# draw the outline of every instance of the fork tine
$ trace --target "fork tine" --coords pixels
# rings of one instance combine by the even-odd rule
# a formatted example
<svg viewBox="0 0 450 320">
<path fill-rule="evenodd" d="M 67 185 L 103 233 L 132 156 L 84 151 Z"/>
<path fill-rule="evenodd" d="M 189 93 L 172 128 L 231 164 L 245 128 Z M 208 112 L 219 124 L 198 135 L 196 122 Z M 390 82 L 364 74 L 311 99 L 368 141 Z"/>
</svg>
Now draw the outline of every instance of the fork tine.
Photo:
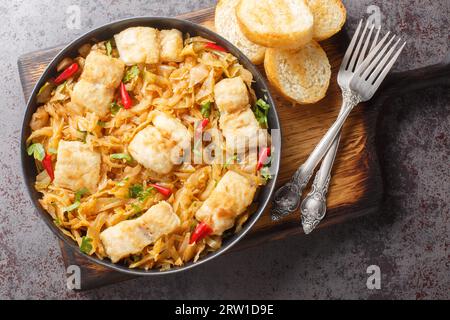
<svg viewBox="0 0 450 320">
<path fill-rule="evenodd" d="M 370 76 L 367 80 L 370 84 L 374 83 L 377 77 L 383 69 L 385 66 L 388 60 L 391 56 L 394 51 L 401 40 L 402 39 L 398 39 L 397 41 L 391 48 L 384 56 L 383 58 L 376 67 Z"/>
<path fill-rule="evenodd" d="M 386 63 L 386 65 L 377 79 L 373 86 L 373 90 L 376 91 L 392 67 L 395 62 L 402 51 L 406 44 L 406 42 L 404 42 L 403 45 L 402 45 L 391 59 L 387 65 Z"/>
<path fill-rule="evenodd" d="M 387 33 L 374 48 L 370 51 L 368 55 L 361 64 L 355 71 L 356 74 L 361 74 L 366 68 L 370 63 L 376 55 L 386 40 L 390 34 L 390 31 L 387 32 Z"/>
<path fill-rule="evenodd" d="M 369 52 L 373 50 L 373 49 L 377 43 L 379 35 L 381 30 L 381 26 L 377 28 L 377 33 L 376 31 L 375 37 L 371 45 L 371 47 L 369 51 Z"/>
<path fill-rule="evenodd" d="M 367 21 L 360 37 L 357 45 L 353 53 L 350 63 L 346 69 L 352 72 L 353 72 L 356 67 L 356 62 L 360 53 L 360 49 L 364 39 L 369 24 L 368 21 Z"/>
<path fill-rule="evenodd" d="M 369 33 L 360 54 L 359 55 L 358 60 L 355 66 L 355 69 L 361 64 L 364 59 L 366 55 L 366 51 L 371 38 L 372 33 L 374 29 L 375 24 L 372 24 L 371 29 L 370 27 Z M 375 42 L 373 42 L 372 45 L 373 48 Z M 370 50 L 369 51 L 370 53 Z"/>
<path fill-rule="evenodd" d="M 391 39 L 388 42 L 382 49 L 374 58 L 369 65 L 361 75 L 361 78 L 365 79 L 368 78 L 368 77 L 374 69 L 378 63 L 382 58 L 384 55 L 384 54 L 396 36 L 394 34 Z"/>
<path fill-rule="evenodd" d="M 354 46 L 356 42 L 357 38 L 358 35 L 362 25 L 362 20 L 360 20 L 360 21 L 355 32 L 347 49 L 341 63 L 340 70 L 345 70 L 347 67 L 347 65 L 353 51 Z"/>
</svg>

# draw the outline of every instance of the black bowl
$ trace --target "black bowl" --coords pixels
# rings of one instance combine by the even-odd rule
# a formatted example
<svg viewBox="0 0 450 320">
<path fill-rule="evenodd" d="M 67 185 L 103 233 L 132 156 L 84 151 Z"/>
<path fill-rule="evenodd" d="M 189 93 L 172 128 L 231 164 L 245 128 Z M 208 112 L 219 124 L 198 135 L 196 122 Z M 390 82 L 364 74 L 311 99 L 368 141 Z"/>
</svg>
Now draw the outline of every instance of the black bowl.
<svg viewBox="0 0 450 320">
<path fill-rule="evenodd" d="M 43 209 L 38 200 L 42 195 L 34 189 L 35 178 L 37 174 L 34 159 L 26 154 L 26 140 L 30 133 L 29 122 L 37 107 L 36 96 L 40 88 L 50 77 L 55 76 L 56 65 L 65 57 L 76 57 L 78 48 L 85 43 L 110 39 L 113 35 L 129 27 L 138 26 L 148 26 L 160 29 L 178 29 L 184 34 L 189 34 L 193 36 L 201 36 L 215 42 L 224 47 L 237 58 L 244 67 L 252 73 L 255 81 L 252 86 L 258 98 L 266 97 L 268 103 L 272 106 L 269 112 L 268 120 L 269 128 L 280 130 L 280 125 L 275 105 L 268 88 L 266 81 L 257 69 L 241 51 L 222 37 L 212 31 L 191 22 L 174 18 L 158 17 L 136 17 L 110 23 L 88 32 L 68 45 L 52 60 L 35 86 L 29 99 L 22 126 L 21 139 L 21 155 L 23 176 L 30 196 L 41 217 L 52 231 L 68 246 L 80 253 L 78 245 L 71 239 L 66 236 L 55 226 L 50 215 Z M 180 267 L 175 267 L 167 271 L 131 269 L 124 265 L 114 264 L 108 260 L 101 260 L 92 256 L 84 255 L 92 262 L 120 272 L 135 275 L 161 275 L 183 271 L 204 263 L 220 255 L 240 240 L 252 227 L 264 211 L 272 195 L 278 175 L 281 151 L 281 134 L 273 134 L 272 143 L 274 148 L 273 157 L 273 178 L 260 190 L 257 201 L 259 205 L 256 211 L 244 225 L 240 232 L 224 239 L 222 247 L 218 250 L 207 255 L 195 263 L 190 262 Z"/>
</svg>

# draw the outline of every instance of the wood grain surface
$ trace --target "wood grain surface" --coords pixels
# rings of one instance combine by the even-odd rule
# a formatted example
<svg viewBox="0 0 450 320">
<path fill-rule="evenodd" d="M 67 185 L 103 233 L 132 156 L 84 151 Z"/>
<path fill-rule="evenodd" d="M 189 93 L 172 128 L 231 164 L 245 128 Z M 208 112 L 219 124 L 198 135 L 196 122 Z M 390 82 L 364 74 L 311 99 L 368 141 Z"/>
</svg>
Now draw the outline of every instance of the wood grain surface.
<svg viewBox="0 0 450 320">
<path fill-rule="evenodd" d="M 377 108 L 369 104 L 360 104 L 352 113 L 344 126 L 340 145 L 333 171 L 329 190 L 327 215 L 319 226 L 321 228 L 342 222 L 377 210 L 382 194 L 382 185 L 374 141 L 377 116 Z M 336 80 L 338 69 L 348 41 L 344 31 L 321 44 L 327 53 L 332 69 L 332 77 L 326 97 L 318 103 L 311 105 L 294 105 L 283 98 L 274 89 L 270 90 L 276 102 L 282 127 L 282 155 L 278 185 L 285 183 L 292 175 L 298 166 L 302 164 L 336 118 L 341 104 L 341 93 Z M 302 232 L 299 212 L 276 222 L 271 221 L 268 209 L 260 219 L 244 238 L 233 248 L 229 252 L 294 235 Z M 121 274 L 87 262 L 82 256 L 65 247 L 61 242 L 63 255 L 66 265 L 76 264 L 82 266 L 83 280 L 82 289 L 88 289 L 130 278 L 130 276 Z M 40 76 L 49 62 L 63 47 L 57 47 L 23 55 L 19 60 L 19 72 L 26 100 Z M 210 8 L 187 14 L 180 17 L 203 25 L 213 30 L 214 8 Z"/>
</svg>

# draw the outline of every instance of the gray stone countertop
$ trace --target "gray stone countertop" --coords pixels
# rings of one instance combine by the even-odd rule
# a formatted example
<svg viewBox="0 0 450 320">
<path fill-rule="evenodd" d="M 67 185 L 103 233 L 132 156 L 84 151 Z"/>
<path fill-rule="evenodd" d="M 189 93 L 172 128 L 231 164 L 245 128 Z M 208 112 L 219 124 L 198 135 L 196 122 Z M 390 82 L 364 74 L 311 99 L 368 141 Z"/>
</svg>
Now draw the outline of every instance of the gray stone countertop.
<svg viewBox="0 0 450 320">
<path fill-rule="evenodd" d="M 187 272 L 165 277 L 141 278 L 81 293 L 68 290 L 65 284 L 65 270 L 56 238 L 39 218 L 26 194 L 21 175 L 19 149 L 20 130 L 25 104 L 18 75 L 17 60 L 21 54 L 65 43 L 94 27 L 121 18 L 136 15 L 162 15 L 171 16 L 215 5 L 213 0 L 182 1 L 178 0 L 140 1 L 57 1 L 43 0 L 23 1 L 2 1 L 0 9 L 3 25 L 0 31 L 0 58 L 2 109 L 0 116 L 0 299 L 25 298 L 114 299 L 244 299 L 255 298 L 280 299 L 363 298 L 450 299 L 449 234 L 450 173 L 449 169 L 450 143 L 450 102 L 448 88 L 432 88 L 412 93 L 392 100 L 380 126 L 383 147 L 380 156 L 385 178 L 385 195 L 380 212 L 350 222 L 315 232 L 309 236 L 298 236 L 227 255 Z M 416 1 L 344 1 L 350 10 L 363 10 L 373 2 L 378 4 L 384 16 L 395 15 L 401 17 L 409 36 L 415 39 L 412 51 L 401 61 L 403 66 L 413 68 L 437 62 L 448 50 L 448 37 L 436 36 L 436 30 L 448 30 L 448 1 Z M 369 290 L 366 285 L 369 265 L 378 265 L 381 271 L 381 290 Z M 80 7 L 81 19 L 80 29 L 69 29 L 66 25 L 71 4 Z M 421 16 L 426 23 L 416 22 Z"/>
</svg>

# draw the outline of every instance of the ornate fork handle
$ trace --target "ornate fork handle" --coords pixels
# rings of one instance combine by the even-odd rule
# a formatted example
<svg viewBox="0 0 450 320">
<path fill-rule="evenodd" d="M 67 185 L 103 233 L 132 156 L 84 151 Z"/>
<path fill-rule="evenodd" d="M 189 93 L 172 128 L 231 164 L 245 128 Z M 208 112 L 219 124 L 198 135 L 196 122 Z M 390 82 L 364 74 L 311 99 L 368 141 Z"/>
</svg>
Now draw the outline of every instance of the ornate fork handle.
<svg viewBox="0 0 450 320">
<path fill-rule="evenodd" d="M 335 139 L 332 145 L 325 156 L 323 160 L 320 168 L 316 174 L 311 190 L 302 202 L 300 207 L 302 224 L 305 234 L 311 233 L 324 217 L 326 213 L 327 206 L 326 203 L 327 199 L 326 199 L 331 178 L 331 172 L 339 145 L 340 139 L 340 133 Z M 342 89 L 343 95 L 347 93 L 348 89 Z M 345 110 L 341 107 L 340 114 Z"/>
<path fill-rule="evenodd" d="M 328 190 L 329 182 L 331 178 L 331 174 L 328 174 L 327 178 L 323 184 L 320 174 L 316 174 L 310 193 L 308 194 L 302 202 L 300 207 L 302 224 L 305 234 L 311 233 L 324 217 L 326 213 L 326 198 Z"/>
<path fill-rule="evenodd" d="M 351 111 L 361 100 L 360 96 L 349 90 L 343 90 L 343 98 L 342 111 L 334 123 L 312 152 L 304 164 L 298 168 L 290 182 L 287 183 L 278 189 L 274 196 L 272 211 L 271 210 L 273 220 L 278 220 L 284 216 L 294 212 L 299 208 L 302 191 L 306 186 L 316 167 L 330 148 L 341 129 Z"/>
</svg>

